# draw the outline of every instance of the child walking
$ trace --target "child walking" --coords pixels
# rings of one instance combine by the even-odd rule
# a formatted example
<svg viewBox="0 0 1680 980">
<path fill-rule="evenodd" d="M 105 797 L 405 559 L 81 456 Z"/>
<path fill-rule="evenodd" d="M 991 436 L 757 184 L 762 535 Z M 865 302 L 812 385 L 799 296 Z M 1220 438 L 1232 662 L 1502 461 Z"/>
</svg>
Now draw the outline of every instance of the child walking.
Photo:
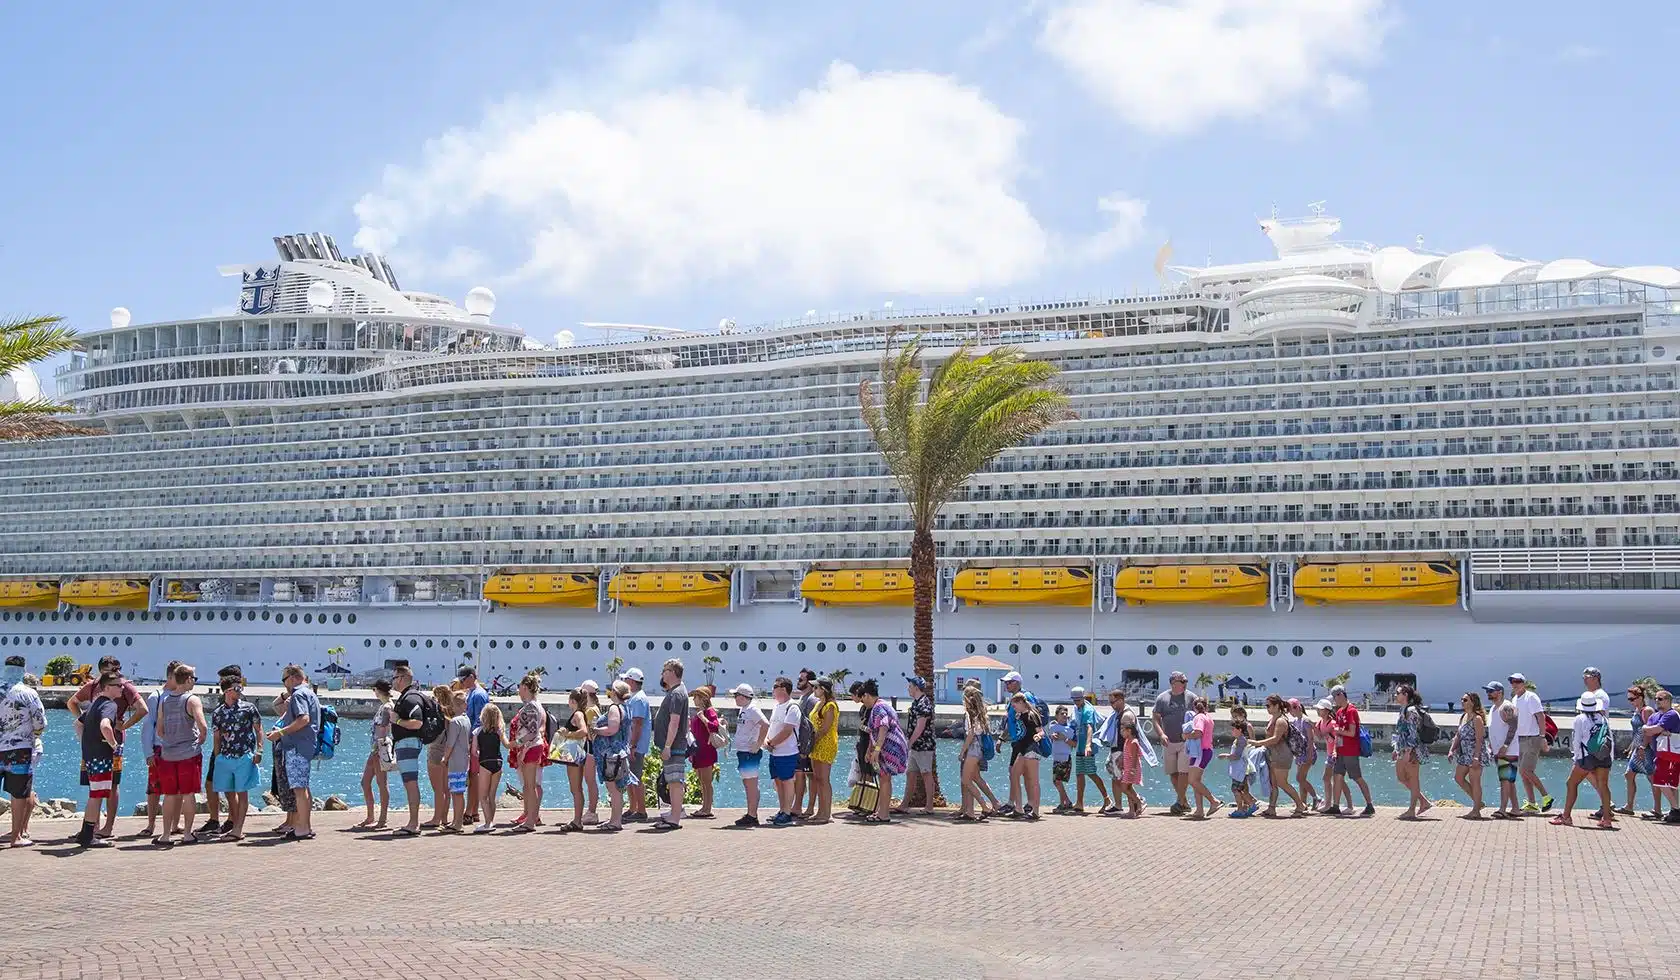
<svg viewBox="0 0 1680 980">
<path fill-rule="evenodd" d="M 1052 775 L 1053 783 L 1061 800 L 1052 813 L 1063 814 L 1074 812 L 1074 803 L 1068 792 L 1068 784 L 1071 778 L 1074 743 L 1074 731 L 1070 723 L 1070 712 L 1066 706 L 1058 706 L 1055 710 L 1053 721 L 1044 728 L 1051 741 Z"/>
<path fill-rule="evenodd" d="M 1129 819 L 1135 819 L 1141 816 L 1143 811 L 1143 802 L 1137 788 L 1142 782 L 1142 754 L 1136 722 L 1129 717 L 1121 728 L 1123 742 L 1121 770 L 1118 782 L 1118 792 L 1123 792 L 1126 800 L 1127 810 L 1123 817 Z"/>
<path fill-rule="evenodd" d="M 1234 705 L 1231 709 L 1231 721 L 1233 740 L 1230 752 L 1220 755 L 1224 759 L 1229 760 L 1229 773 L 1236 806 L 1228 816 L 1232 818 L 1248 818 L 1258 811 L 1258 802 L 1250 790 L 1249 765 L 1246 754 L 1252 730 L 1248 722 L 1245 709 Z"/>
<path fill-rule="evenodd" d="M 503 754 L 508 738 L 500 708 L 492 702 L 486 704 L 480 713 L 479 726 L 474 735 L 477 751 L 478 763 L 474 776 L 481 820 L 473 829 L 473 833 L 487 833 L 494 829 L 497 797 L 503 764 Z"/>
<path fill-rule="evenodd" d="M 443 740 L 447 741 L 443 755 L 446 764 L 448 801 L 445 810 L 445 821 L 439 829 L 443 832 L 464 833 L 465 802 L 472 736 L 470 721 L 467 716 L 467 694 L 463 691 L 454 691 L 451 695 L 451 713 Z"/>
</svg>

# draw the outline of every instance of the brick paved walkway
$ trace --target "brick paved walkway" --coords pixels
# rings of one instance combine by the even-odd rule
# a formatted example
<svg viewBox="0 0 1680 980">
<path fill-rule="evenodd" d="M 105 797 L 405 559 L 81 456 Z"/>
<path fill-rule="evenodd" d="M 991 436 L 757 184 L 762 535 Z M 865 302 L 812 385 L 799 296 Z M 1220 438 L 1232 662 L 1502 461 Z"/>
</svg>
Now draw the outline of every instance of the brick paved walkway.
<svg viewBox="0 0 1680 980">
<path fill-rule="evenodd" d="M 0 975 L 21 980 L 99 975 L 114 978 L 539 977 L 546 978 L 997 978 L 1086 976 L 1403 978 L 1659 976 L 1669 972 L 1667 937 L 1680 934 L 1680 910 L 1658 899 L 1631 916 L 1620 878 L 1631 869 L 1667 876 L 1680 831 L 1631 820 L 1619 832 L 1457 821 L 1398 822 L 1388 810 L 1371 820 L 1213 821 L 1047 817 L 1036 825 L 995 822 L 977 827 L 914 819 L 881 828 L 855 825 L 736 831 L 724 820 L 689 823 L 678 833 L 389 837 L 348 830 L 359 814 L 317 814 L 318 840 L 291 844 L 255 835 L 242 844 L 209 843 L 160 852 L 137 839 L 87 854 L 60 840 L 76 828 L 70 821 L 38 821 L 35 849 L 0 852 L 12 908 L 0 921 Z M 133 833 L 144 821 L 125 818 L 118 832 Z"/>
</svg>

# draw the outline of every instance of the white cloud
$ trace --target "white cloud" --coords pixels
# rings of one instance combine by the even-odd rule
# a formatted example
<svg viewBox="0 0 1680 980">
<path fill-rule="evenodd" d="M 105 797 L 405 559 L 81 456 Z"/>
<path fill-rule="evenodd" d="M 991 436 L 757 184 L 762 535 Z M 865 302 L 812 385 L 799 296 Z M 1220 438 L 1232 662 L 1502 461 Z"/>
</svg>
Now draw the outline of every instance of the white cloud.
<svg viewBox="0 0 1680 980">
<path fill-rule="evenodd" d="M 1162 135 L 1182 135 L 1219 120 L 1287 116 L 1311 108 L 1339 108 L 1363 99 L 1364 85 L 1353 73 L 1377 58 L 1387 23 L 1382 0 L 1062 0 L 1048 13 L 1038 44 L 1130 125 Z"/>
<path fill-rule="evenodd" d="M 1101 197 L 1097 203 L 1098 210 L 1109 218 L 1109 226 L 1100 232 L 1074 245 L 1071 257 L 1081 262 L 1097 262 L 1108 258 L 1136 244 L 1144 233 L 1144 222 L 1147 212 L 1147 202 L 1117 194 Z"/>
</svg>

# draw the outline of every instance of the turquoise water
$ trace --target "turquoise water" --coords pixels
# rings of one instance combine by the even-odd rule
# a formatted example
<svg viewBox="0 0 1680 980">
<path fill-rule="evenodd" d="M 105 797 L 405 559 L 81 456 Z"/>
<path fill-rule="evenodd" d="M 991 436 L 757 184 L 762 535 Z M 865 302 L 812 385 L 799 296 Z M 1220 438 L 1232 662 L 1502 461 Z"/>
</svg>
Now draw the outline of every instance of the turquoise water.
<svg viewBox="0 0 1680 980">
<path fill-rule="evenodd" d="M 85 792 L 78 784 L 79 752 L 67 714 L 49 711 L 49 729 L 43 740 L 45 755 L 35 789 L 42 798 L 68 798 L 85 803 Z M 366 722 L 347 721 L 335 760 L 320 763 L 312 780 L 317 796 L 335 794 L 355 806 L 362 802 L 360 778 L 370 739 Z M 1366 778 L 1378 805 L 1406 805 L 1406 791 L 1396 783 L 1388 759 L 1380 756 L 1366 761 Z M 1430 799 L 1457 798 L 1461 794 L 1453 779 L 1453 767 L 1440 755 L 1423 768 L 1423 788 Z M 736 771 L 732 753 L 723 761 L 721 779 L 715 785 L 715 806 L 742 807 L 746 798 Z M 565 767 L 553 766 L 544 769 L 545 806 L 562 807 L 571 805 Z M 946 793 L 955 799 L 958 740 L 942 739 L 938 743 L 938 767 Z M 1560 797 L 1570 765 L 1567 759 L 1542 758 L 1539 772 L 1550 790 Z M 1170 797 L 1170 786 L 1162 771 L 1145 766 L 1143 796 L 1156 804 Z M 144 789 L 143 765 L 124 773 L 121 811 L 128 814 Z M 846 797 L 852 740 L 843 738 L 840 763 L 833 768 L 837 800 Z M 1003 758 L 993 762 L 985 777 L 1000 798 L 1007 798 L 1007 777 Z M 1220 797 L 1229 799 L 1229 783 L 1217 761 L 1207 783 Z M 1057 797 L 1050 779 L 1050 765 L 1041 766 L 1045 806 L 1054 807 Z M 1484 771 L 1484 798 L 1496 802 L 1498 793 L 1491 766 Z M 761 802 L 774 806 L 774 792 L 766 769 L 761 780 Z M 1623 783 L 1619 771 L 1611 781 L 1619 802 Z M 393 773 L 389 780 L 398 801 L 404 798 Z M 431 791 L 422 778 L 422 796 L 429 804 Z M 903 779 L 895 780 L 895 794 L 902 794 Z M 262 783 L 268 784 L 266 756 Z M 1096 796 L 1087 784 L 1088 802 Z M 517 784 L 517 775 L 505 781 Z"/>
</svg>

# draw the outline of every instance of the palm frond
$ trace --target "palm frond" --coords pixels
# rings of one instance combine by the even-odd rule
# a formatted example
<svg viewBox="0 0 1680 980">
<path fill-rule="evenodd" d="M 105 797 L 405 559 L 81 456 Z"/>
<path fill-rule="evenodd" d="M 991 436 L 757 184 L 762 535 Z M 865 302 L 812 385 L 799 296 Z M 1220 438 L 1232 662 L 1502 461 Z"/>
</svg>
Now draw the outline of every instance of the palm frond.
<svg viewBox="0 0 1680 980">
<path fill-rule="evenodd" d="M 63 325 L 62 317 L 54 316 L 7 318 L 0 321 L 0 375 L 8 374 L 15 369 L 73 349 L 76 345 L 76 332 Z"/>
</svg>

